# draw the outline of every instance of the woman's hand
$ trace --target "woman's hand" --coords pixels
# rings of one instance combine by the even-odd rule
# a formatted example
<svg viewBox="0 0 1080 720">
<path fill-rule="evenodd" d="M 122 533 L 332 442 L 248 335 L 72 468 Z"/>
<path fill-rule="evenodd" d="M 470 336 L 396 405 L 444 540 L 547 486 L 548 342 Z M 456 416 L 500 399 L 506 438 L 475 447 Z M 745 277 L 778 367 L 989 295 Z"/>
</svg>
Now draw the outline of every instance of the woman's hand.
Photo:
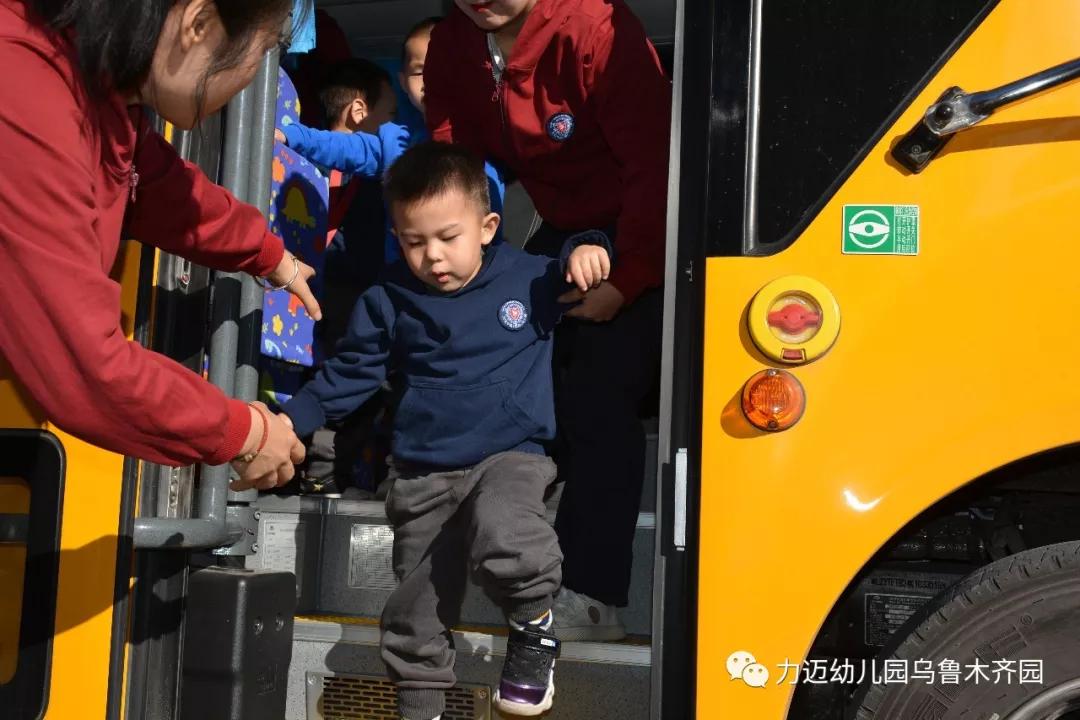
<svg viewBox="0 0 1080 720">
<path fill-rule="evenodd" d="M 268 490 L 285 484 L 294 477 L 295 465 L 304 461 L 305 449 L 291 428 L 291 422 L 285 423 L 283 415 L 274 416 L 263 403 L 255 402 L 248 407 L 251 413 L 251 429 L 240 456 L 254 452 L 258 449 L 265 426 L 267 434 L 266 442 L 251 462 L 247 463 L 235 459 L 231 465 L 240 477 L 229 486 L 233 491 L 241 491 L 253 488 Z"/>
<path fill-rule="evenodd" d="M 267 282 L 273 287 L 286 289 L 292 294 L 299 298 L 310 316 L 317 321 L 322 319 L 321 309 L 308 284 L 308 280 L 315 275 L 315 270 L 286 251 L 276 269 L 266 277 Z"/>
<path fill-rule="evenodd" d="M 571 303 L 581 301 L 578 305 L 566 312 L 566 316 L 594 322 L 604 322 L 609 321 L 615 317 L 623 307 L 625 299 L 622 293 L 608 281 L 603 281 L 598 287 L 583 294 L 577 287 L 557 298 L 560 303 Z"/>
</svg>

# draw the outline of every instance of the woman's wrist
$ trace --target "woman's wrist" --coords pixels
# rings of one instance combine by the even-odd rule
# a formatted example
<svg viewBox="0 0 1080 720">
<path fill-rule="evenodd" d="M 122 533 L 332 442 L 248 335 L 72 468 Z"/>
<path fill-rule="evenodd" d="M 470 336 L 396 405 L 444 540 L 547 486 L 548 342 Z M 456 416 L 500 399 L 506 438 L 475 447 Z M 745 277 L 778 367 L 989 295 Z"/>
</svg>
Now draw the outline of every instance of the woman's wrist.
<svg viewBox="0 0 1080 720">
<path fill-rule="evenodd" d="M 245 463 L 251 462 L 265 446 L 269 432 L 269 419 L 264 412 L 253 404 L 249 404 L 248 408 L 251 418 L 249 431 L 241 450 L 234 461 Z"/>
</svg>

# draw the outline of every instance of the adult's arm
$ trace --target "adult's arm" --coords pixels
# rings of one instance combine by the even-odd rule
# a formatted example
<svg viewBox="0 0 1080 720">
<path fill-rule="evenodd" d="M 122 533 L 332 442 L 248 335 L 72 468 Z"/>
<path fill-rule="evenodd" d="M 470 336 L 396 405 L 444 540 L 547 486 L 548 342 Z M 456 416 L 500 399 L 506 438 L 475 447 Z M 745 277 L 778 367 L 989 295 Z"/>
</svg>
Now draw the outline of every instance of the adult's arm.
<svg viewBox="0 0 1080 720">
<path fill-rule="evenodd" d="M 213 269 L 245 272 L 258 276 L 267 276 L 276 268 L 284 253 L 283 241 L 269 232 L 265 219 L 255 207 L 241 202 L 225 189 L 211 182 L 199 167 L 180 158 L 173 147 L 143 123 L 134 161 L 139 181 L 135 189 L 136 202 L 129 209 L 126 230 L 129 236 Z"/>
<path fill-rule="evenodd" d="M 6 310 L 0 323 L 0 351 L 28 392 L 55 425 L 87 441 L 113 451 L 171 465 L 197 462 L 224 463 L 238 454 L 251 427 L 249 410 L 182 366 L 127 340 L 120 327 L 120 287 L 105 272 L 102 243 L 96 234 L 98 215 L 94 193 L 96 164 L 86 118 L 62 73 L 56 55 L 28 43 L 0 38 L 0 66 L 18 68 L 18 72 L 0 73 L 0 246 L 0 302 Z"/>
<path fill-rule="evenodd" d="M 666 208 L 671 101 L 671 86 L 639 21 L 627 7 L 615 4 L 610 27 L 599 27 L 594 34 L 592 82 L 601 132 L 622 168 L 622 199 L 615 240 L 618 262 L 612 270 L 610 281 L 623 295 L 628 305 L 646 289 L 662 285 L 665 250 Z"/>
</svg>

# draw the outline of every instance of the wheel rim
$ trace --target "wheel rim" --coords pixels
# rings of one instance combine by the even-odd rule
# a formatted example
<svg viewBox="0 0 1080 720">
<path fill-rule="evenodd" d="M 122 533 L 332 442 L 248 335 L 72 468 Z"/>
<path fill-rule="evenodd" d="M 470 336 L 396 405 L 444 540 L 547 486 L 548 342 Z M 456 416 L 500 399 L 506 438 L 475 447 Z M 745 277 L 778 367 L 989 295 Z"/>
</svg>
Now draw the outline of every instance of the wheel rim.
<svg viewBox="0 0 1080 720">
<path fill-rule="evenodd" d="M 1022 705 L 1005 717 L 1003 720 L 1080 720 L 1080 677 L 1047 689 L 1025 701 Z"/>
</svg>

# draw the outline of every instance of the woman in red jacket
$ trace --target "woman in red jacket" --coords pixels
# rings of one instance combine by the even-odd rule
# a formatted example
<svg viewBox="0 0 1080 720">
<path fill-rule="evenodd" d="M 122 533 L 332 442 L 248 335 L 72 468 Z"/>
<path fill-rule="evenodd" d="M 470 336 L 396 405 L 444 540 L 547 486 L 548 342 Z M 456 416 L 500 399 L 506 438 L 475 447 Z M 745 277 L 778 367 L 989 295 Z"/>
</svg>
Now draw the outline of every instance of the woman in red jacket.
<svg viewBox="0 0 1080 720">
<path fill-rule="evenodd" d="M 144 105 L 179 128 L 193 128 L 201 118 L 215 112 L 251 81 L 265 52 L 277 43 L 293 0 L 0 0 L 0 241 L 0 303 L 8 309 L 0 323 L 0 354 L 47 418 L 70 433 L 109 450 L 169 465 L 233 463 L 241 478 L 236 487 L 270 488 L 288 481 L 304 451 L 288 424 L 263 406 L 230 399 L 195 373 L 126 339 L 120 328 L 120 286 L 109 277 L 123 233 L 214 269 L 246 272 L 289 287 L 317 317 L 319 309 L 306 284 L 313 271 L 285 252 L 281 240 L 270 234 L 260 213 L 212 183 L 147 126 Z"/>
</svg>

